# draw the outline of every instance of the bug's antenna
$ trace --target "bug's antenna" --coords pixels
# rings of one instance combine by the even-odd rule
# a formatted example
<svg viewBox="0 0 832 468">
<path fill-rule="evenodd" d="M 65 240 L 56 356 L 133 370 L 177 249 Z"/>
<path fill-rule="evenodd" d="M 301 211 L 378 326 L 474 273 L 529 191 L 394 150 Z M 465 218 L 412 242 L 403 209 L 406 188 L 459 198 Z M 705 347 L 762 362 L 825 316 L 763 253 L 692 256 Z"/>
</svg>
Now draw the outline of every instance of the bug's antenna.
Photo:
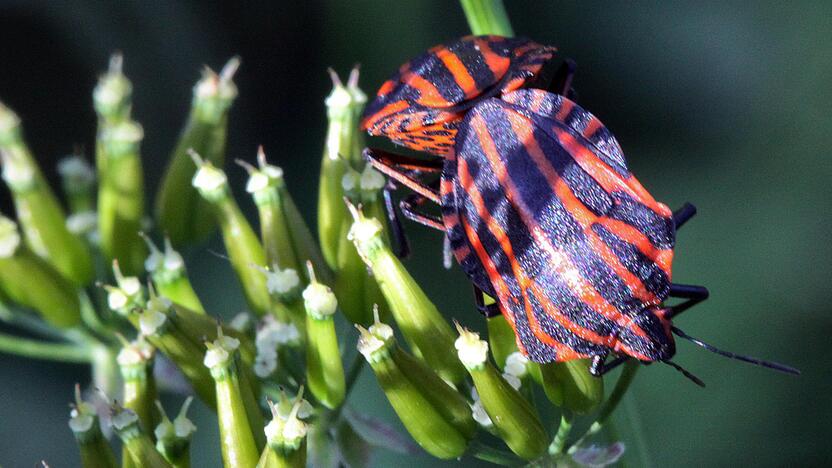
<svg viewBox="0 0 832 468">
<path fill-rule="evenodd" d="M 731 359 L 737 360 L 789 374 L 800 375 L 800 370 L 786 365 L 768 361 L 761 360 L 756 358 L 722 350 L 704 342 L 687 334 L 673 325 L 672 332 L 676 335 L 693 343 L 707 350 Z"/>
<path fill-rule="evenodd" d="M 669 360 L 664 360 L 663 362 L 669 365 L 675 369 L 680 372 L 687 378 L 699 386 L 704 388 L 706 386 L 704 382 L 696 376 L 679 365 Z"/>
</svg>

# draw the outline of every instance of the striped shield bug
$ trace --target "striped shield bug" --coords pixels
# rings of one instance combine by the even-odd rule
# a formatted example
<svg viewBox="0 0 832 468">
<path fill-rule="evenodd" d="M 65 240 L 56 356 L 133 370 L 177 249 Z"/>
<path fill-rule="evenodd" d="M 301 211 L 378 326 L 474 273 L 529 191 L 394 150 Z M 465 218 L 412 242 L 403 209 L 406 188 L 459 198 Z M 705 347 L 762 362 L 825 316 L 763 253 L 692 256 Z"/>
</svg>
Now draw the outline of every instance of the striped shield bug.
<svg viewBox="0 0 832 468">
<path fill-rule="evenodd" d="M 672 324 L 673 317 L 709 296 L 706 287 L 671 283 L 676 232 L 696 211 L 690 203 L 675 212 L 656 200 L 629 171 L 621 147 L 610 131 L 599 120 L 570 99 L 574 64 L 567 59 L 552 73 L 556 49 L 521 38 L 471 36 L 433 48 L 402 66 L 380 89 L 365 113 L 362 125 L 371 135 L 384 136 L 402 146 L 432 154 L 430 159 L 414 158 L 369 148 L 364 155 L 375 168 L 414 192 L 398 205 L 406 218 L 443 231 L 457 261 L 479 291 L 497 300 L 491 307 L 477 303 L 486 314 L 502 313 L 515 330 L 518 348 L 533 361 L 542 363 L 592 357 L 591 373 L 601 375 L 630 358 L 646 364 L 659 361 L 672 366 L 700 385 L 701 381 L 671 361 L 676 352 L 674 334 L 724 356 L 795 374 L 797 369 L 723 351 L 687 335 Z M 418 209 L 428 201 L 440 205 L 441 218 Z M 390 196 L 391 184 L 385 193 L 395 232 L 397 224 Z M 673 307 L 663 304 L 670 297 L 684 300 Z"/>
</svg>

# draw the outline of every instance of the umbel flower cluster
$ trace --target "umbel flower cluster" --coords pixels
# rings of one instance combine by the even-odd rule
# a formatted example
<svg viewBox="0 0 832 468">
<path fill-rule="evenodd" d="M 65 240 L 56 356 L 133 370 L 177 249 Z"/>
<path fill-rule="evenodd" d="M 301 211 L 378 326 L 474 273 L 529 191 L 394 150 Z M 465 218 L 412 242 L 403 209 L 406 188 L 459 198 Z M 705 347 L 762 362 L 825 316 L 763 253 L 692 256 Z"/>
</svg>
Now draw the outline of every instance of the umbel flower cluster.
<svg viewBox="0 0 832 468">
<path fill-rule="evenodd" d="M 69 423 L 84 467 L 115 467 L 117 458 L 108 439 L 113 433 L 120 441 L 122 467 L 189 467 L 189 443 L 197 428 L 186 416 L 194 397 L 216 413 L 223 464 L 230 467 L 364 466 L 374 446 L 409 454 L 421 449 L 442 460 L 469 456 L 499 464 L 579 465 L 600 466 L 615 462 L 624 451 L 621 443 L 598 447 L 586 441 L 604 428 L 635 373 L 636 366 L 627 364 L 606 400 L 602 380 L 589 375 L 585 361 L 537 365 L 518 352 L 510 325 L 500 316 L 488 319 L 486 337 L 453 324 L 436 307 L 391 249 L 382 195 L 386 180 L 360 158 L 364 142 L 357 124 L 368 97 L 359 89 L 357 68 L 344 84 L 333 71 L 333 89 L 325 101 L 329 123 L 321 163 L 316 237 L 298 211 L 279 167 L 269 163 L 262 147 L 253 162 L 237 161 L 240 169 L 225 163 L 229 111 L 239 91 L 232 80 L 240 62 L 232 58 L 218 74 L 207 68 L 195 86 L 191 108 L 155 199 L 155 211 L 147 213 L 140 145 L 145 134 L 131 114 L 132 84 L 123 72 L 122 58 L 116 54 L 92 94 L 98 118 L 94 168 L 82 155 L 72 155 L 59 163 L 63 198 L 55 194 L 26 143 L 19 117 L 0 103 L 0 150 L 3 179 L 14 200 L 16 219 L 0 214 L 0 318 L 18 333 L 0 333 L 0 351 L 35 358 L 90 364 L 94 381 L 76 388 Z M 192 286 L 182 252 L 196 251 L 217 229 L 249 311 L 221 323 L 220 312 L 202 301 Z M 365 363 L 411 438 L 399 436 L 393 428 L 363 412 L 363 396 L 349 394 Z M 462 1 L 475 33 L 511 34 L 500 1 Z M 235 201 L 224 168 L 247 171 L 246 190 L 257 208 L 259 233 Z M 160 391 L 183 395 L 183 404 L 173 419 L 158 401 Z"/>
</svg>

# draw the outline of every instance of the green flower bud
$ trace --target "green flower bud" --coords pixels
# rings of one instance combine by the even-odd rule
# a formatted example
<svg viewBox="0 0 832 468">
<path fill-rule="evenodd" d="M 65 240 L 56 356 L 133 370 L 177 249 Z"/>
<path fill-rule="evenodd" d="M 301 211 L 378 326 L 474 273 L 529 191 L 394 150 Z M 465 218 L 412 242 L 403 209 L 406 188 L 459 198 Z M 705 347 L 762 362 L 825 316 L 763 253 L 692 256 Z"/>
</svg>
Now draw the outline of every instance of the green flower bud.
<svg viewBox="0 0 832 468">
<path fill-rule="evenodd" d="M 217 399 L 217 405 L 223 462 L 225 466 L 238 466 L 242 467 L 255 466 L 259 458 L 259 454 L 248 418 L 247 413 L 243 400 L 243 393 L 234 356 L 239 345 L 239 340 L 229 337 L 220 337 L 212 343 L 205 343 L 209 350 L 205 353 L 204 365 L 208 368 L 214 380 Z"/>
<path fill-rule="evenodd" d="M 108 124 L 124 120 L 129 118 L 132 105 L 132 85 L 123 73 L 123 56 L 119 53 L 111 55 L 108 72 L 102 75 L 93 93 L 93 103 L 100 120 Z"/>
<path fill-rule="evenodd" d="M 168 237 L 165 238 L 164 252 L 159 250 L 149 237 L 141 233 L 148 247 L 150 254 L 145 261 L 145 269 L 151 276 L 159 294 L 197 313 L 205 314 L 205 310 L 195 291 L 188 277 L 183 257 L 173 247 Z"/>
<path fill-rule="evenodd" d="M 460 335 L 455 344 L 460 360 L 465 366 L 471 376 L 483 407 L 490 418 L 498 435 L 504 440 L 509 448 L 520 457 L 529 460 L 535 459 L 545 451 L 548 445 L 547 434 L 533 408 L 527 400 L 497 370 L 488 360 L 488 343 L 480 339 L 478 334 L 468 331 L 457 325 Z"/>
<path fill-rule="evenodd" d="M 113 409 L 112 426 L 124 445 L 125 453 L 132 461 L 132 466 L 147 468 L 171 468 L 171 466 L 156 449 L 151 439 L 141 427 L 139 423 L 139 418 L 135 412 L 127 408 L 115 407 Z"/>
<path fill-rule="evenodd" d="M 97 139 L 98 159 L 105 165 L 99 169 L 98 212 L 98 228 L 102 250 L 109 260 L 118 259 L 124 271 L 131 275 L 141 273 L 147 253 L 146 247 L 139 235 L 145 213 L 145 202 L 143 172 L 139 149 L 143 134 L 141 126 L 128 118 L 114 123 L 104 123 L 99 126 Z"/>
<path fill-rule="evenodd" d="M 241 284 L 249 307 L 260 317 L 271 311 L 280 318 L 284 320 L 288 319 L 288 311 L 279 303 L 273 305 L 264 275 L 251 265 L 266 267 L 266 254 L 256 235 L 231 195 L 225 173 L 210 162 L 203 160 L 195 153 L 191 153 L 197 165 L 198 169 L 193 179 L 193 184 L 204 198 L 211 202 L 220 225 L 223 239 L 230 261 Z"/>
<path fill-rule="evenodd" d="M 160 402 L 157 399 L 156 404 L 162 421 L 156 426 L 154 433 L 157 441 L 156 448 L 169 463 L 175 468 L 190 468 L 190 442 L 193 434 L 197 429 L 191 420 L 187 418 L 187 412 L 194 397 L 188 397 L 176 417 L 172 422 L 167 416 Z"/>
<path fill-rule="evenodd" d="M 95 170 L 82 155 L 76 154 L 61 159 L 58 164 L 58 171 L 61 177 L 63 191 L 66 197 L 71 213 L 78 213 L 91 211 L 95 209 L 94 198 L 95 174 Z"/>
<path fill-rule="evenodd" d="M 65 214 L 57 198 L 47 183 L 23 138 L 19 119 L 16 114 L 0 102 L 0 161 L 3 167 L 2 177 L 10 188 L 18 218 L 28 247 L 54 267 L 61 275 L 78 286 L 85 286 L 93 280 L 94 272 L 90 251 L 81 238 L 70 232 L 67 227 Z"/>
<path fill-rule="evenodd" d="M 138 415 L 142 428 L 149 432 L 158 422 L 158 416 L 153 406 L 154 402 L 158 397 L 155 380 L 153 374 L 153 368 L 155 349 L 141 337 L 137 340 L 131 343 L 125 341 L 116 359 L 119 366 L 123 382 L 123 406 L 132 410 Z"/>
<path fill-rule="evenodd" d="M 190 185 L 195 169 L 188 154 L 189 150 L 195 151 L 217 167 L 222 167 L 225 159 L 228 115 L 230 108 L 237 95 L 237 89 L 232 80 L 240 63 L 239 58 L 233 57 L 223 68 L 219 75 L 206 67 L 201 80 L 195 85 L 190 113 L 172 155 L 156 198 L 156 217 L 160 226 L 170 237 L 174 245 L 181 246 L 188 242 L 197 242 L 206 239 L 214 230 L 216 222 L 210 206 Z"/>
<path fill-rule="evenodd" d="M 543 379 L 543 388 L 548 399 L 554 404 L 577 413 L 587 413 L 595 409 L 603 401 L 604 394 L 603 379 L 593 376 L 589 373 L 590 359 L 579 359 L 565 362 L 556 362 L 540 365 L 541 374 Z"/>
<path fill-rule="evenodd" d="M 306 420 L 312 414 L 312 407 L 303 397 L 303 385 L 294 400 L 290 400 L 282 390 L 276 403 L 269 401 L 269 406 L 272 413 L 272 419 L 264 430 L 267 440 L 267 445 L 261 455 L 257 468 L 297 468 L 306 466 L 306 435 L 310 428 Z"/>
<path fill-rule="evenodd" d="M 24 245 L 16 225 L 10 218 L 0 215 L 0 292 L 10 300 L 23 306 L 32 308 L 45 320 L 55 327 L 66 328 L 78 325 L 81 321 L 81 306 L 76 288 L 54 268 Z"/>
<path fill-rule="evenodd" d="M 409 274 L 381 237 L 382 230 L 380 221 L 372 218 L 367 218 L 355 208 L 351 208 L 356 219 L 349 233 L 349 238 L 354 242 L 358 252 L 366 263 L 372 270 L 375 278 L 390 307 L 392 314 L 402 333 L 416 356 L 422 359 L 445 379 L 457 384 L 463 380 L 465 372 L 459 361 L 455 358 L 453 350 L 454 336 L 452 329 L 416 282 Z"/>
<path fill-rule="evenodd" d="M 249 172 L 249 178 L 246 189 L 253 197 L 258 209 L 261 227 L 261 236 L 269 264 L 277 265 L 282 269 L 290 268 L 297 271 L 301 268 L 294 249 L 292 237 L 282 204 L 281 195 L 278 187 L 284 185 L 282 169 L 276 166 L 270 165 L 266 162 L 265 155 L 262 146 L 258 150 L 258 157 L 259 169 L 243 161 L 237 162 Z"/>
<path fill-rule="evenodd" d="M 349 215 L 342 202 L 345 193 L 341 183 L 350 163 L 362 164 L 361 149 L 363 145 L 363 135 L 357 127 L 361 112 L 366 102 L 366 96 L 357 88 L 358 70 L 354 69 L 350 77 L 348 86 L 344 86 L 336 73 L 330 69 L 333 85 L 333 90 L 325 101 L 327 109 L 328 124 L 325 147 L 321 167 L 319 190 L 318 221 L 318 232 L 324 257 L 331 268 L 337 271 L 341 239 L 345 232 L 343 226 L 349 224 Z"/>
<path fill-rule="evenodd" d="M 334 288 L 339 299 L 342 312 L 353 323 L 365 325 L 372 323 L 372 317 L 370 313 L 374 304 L 378 304 L 382 310 L 382 315 L 387 316 L 387 302 L 381 291 L 378 283 L 368 271 L 367 267 L 352 242 L 348 237 L 349 226 L 345 224 L 343 227 L 344 233 L 340 240 L 342 245 L 339 250 L 338 271 Z M 383 232 L 380 236 L 385 237 Z"/>
<path fill-rule="evenodd" d="M 98 416 L 93 405 L 82 400 L 80 386 L 76 384 L 75 391 L 75 403 L 70 413 L 69 426 L 73 433 L 79 448 L 82 468 L 116 468 L 116 461 L 112 450 L 102 433 Z"/>
<path fill-rule="evenodd" d="M 306 325 L 307 335 L 306 358 L 306 374 L 309 387 L 315 397 L 326 407 L 332 409 L 337 407 L 343 402 L 345 394 L 345 377 L 333 316 L 337 308 L 337 300 L 330 288 L 316 281 L 312 264 L 308 261 L 307 268 L 311 282 L 303 292 L 303 298 L 306 310 Z"/>
<path fill-rule="evenodd" d="M 369 330 L 356 325 L 361 333 L 358 344 L 358 349 L 368 361 L 388 399 L 405 427 L 417 443 L 434 456 L 447 459 L 459 457 L 465 450 L 469 440 L 473 437 L 476 427 L 467 401 L 452 387 L 422 362 L 406 353 L 396 344 L 392 328 L 377 321 Z"/>
<path fill-rule="evenodd" d="M 518 351 L 514 330 L 502 314 L 487 319 L 487 325 L 489 345 L 495 362 L 499 368 L 503 368 L 506 363 L 506 358 L 513 353 Z"/>
</svg>

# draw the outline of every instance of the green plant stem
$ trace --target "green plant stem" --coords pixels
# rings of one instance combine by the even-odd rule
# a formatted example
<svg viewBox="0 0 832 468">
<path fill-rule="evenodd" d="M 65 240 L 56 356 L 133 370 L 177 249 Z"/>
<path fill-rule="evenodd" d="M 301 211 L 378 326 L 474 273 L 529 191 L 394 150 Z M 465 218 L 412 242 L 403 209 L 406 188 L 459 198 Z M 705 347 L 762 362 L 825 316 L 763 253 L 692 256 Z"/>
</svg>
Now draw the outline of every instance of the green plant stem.
<svg viewBox="0 0 832 468">
<path fill-rule="evenodd" d="M 462 7 L 464 11 L 473 35 L 487 35 L 491 34 L 509 37 L 515 36 L 513 30 L 502 0 L 460 0 Z"/>
<path fill-rule="evenodd" d="M 476 440 L 472 440 L 469 445 L 467 454 L 477 459 L 498 465 L 505 466 L 522 466 L 525 462 L 512 453 L 492 447 Z"/>
<path fill-rule="evenodd" d="M 344 407 L 345 407 L 352 389 L 363 368 L 365 360 L 361 354 L 357 353 L 354 358 L 347 371 L 345 379 L 345 394 L 342 404 L 331 411 L 327 418 L 328 420 L 333 422 L 337 421 L 341 414 Z"/>
<path fill-rule="evenodd" d="M 348 397 L 350 392 L 358 378 L 363 368 L 365 361 L 363 357 L 360 353 L 356 353 L 351 364 L 347 371 L 345 381 L 346 385 L 345 402 Z"/>
<path fill-rule="evenodd" d="M 0 333 L 0 351 L 25 357 L 72 363 L 89 363 L 91 359 L 91 355 L 88 347 L 80 347 L 76 344 L 51 343 L 19 337 L 3 333 Z"/>
<path fill-rule="evenodd" d="M 549 454 L 554 455 L 563 453 L 567 439 L 572 429 L 574 420 L 574 414 L 569 409 L 564 409 L 561 418 L 560 422 L 553 440 L 548 449 Z"/>
<path fill-rule="evenodd" d="M 635 442 L 635 446 L 638 453 L 639 466 L 646 467 L 650 467 L 655 466 L 651 458 L 648 446 L 644 436 L 643 426 L 642 421 L 634 400 L 634 395 L 630 395 L 624 402 L 624 407 L 628 417 Z M 612 440 L 615 440 L 619 438 L 615 436 Z M 610 421 L 610 427 L 612 422 Z"/>
<path fill-rule="evenodd" d="M 641 364 L 636 360 L 632 359 L 625 362 L 624 366 L 615 387 L 609 397 L 600 410 L 594 422 L 586 432 L 570 446 L 568 452 L 572 453 L 589 437 L 601 431 L 611 415 L 618 406 L 633 380 Z"/>
</svg>

